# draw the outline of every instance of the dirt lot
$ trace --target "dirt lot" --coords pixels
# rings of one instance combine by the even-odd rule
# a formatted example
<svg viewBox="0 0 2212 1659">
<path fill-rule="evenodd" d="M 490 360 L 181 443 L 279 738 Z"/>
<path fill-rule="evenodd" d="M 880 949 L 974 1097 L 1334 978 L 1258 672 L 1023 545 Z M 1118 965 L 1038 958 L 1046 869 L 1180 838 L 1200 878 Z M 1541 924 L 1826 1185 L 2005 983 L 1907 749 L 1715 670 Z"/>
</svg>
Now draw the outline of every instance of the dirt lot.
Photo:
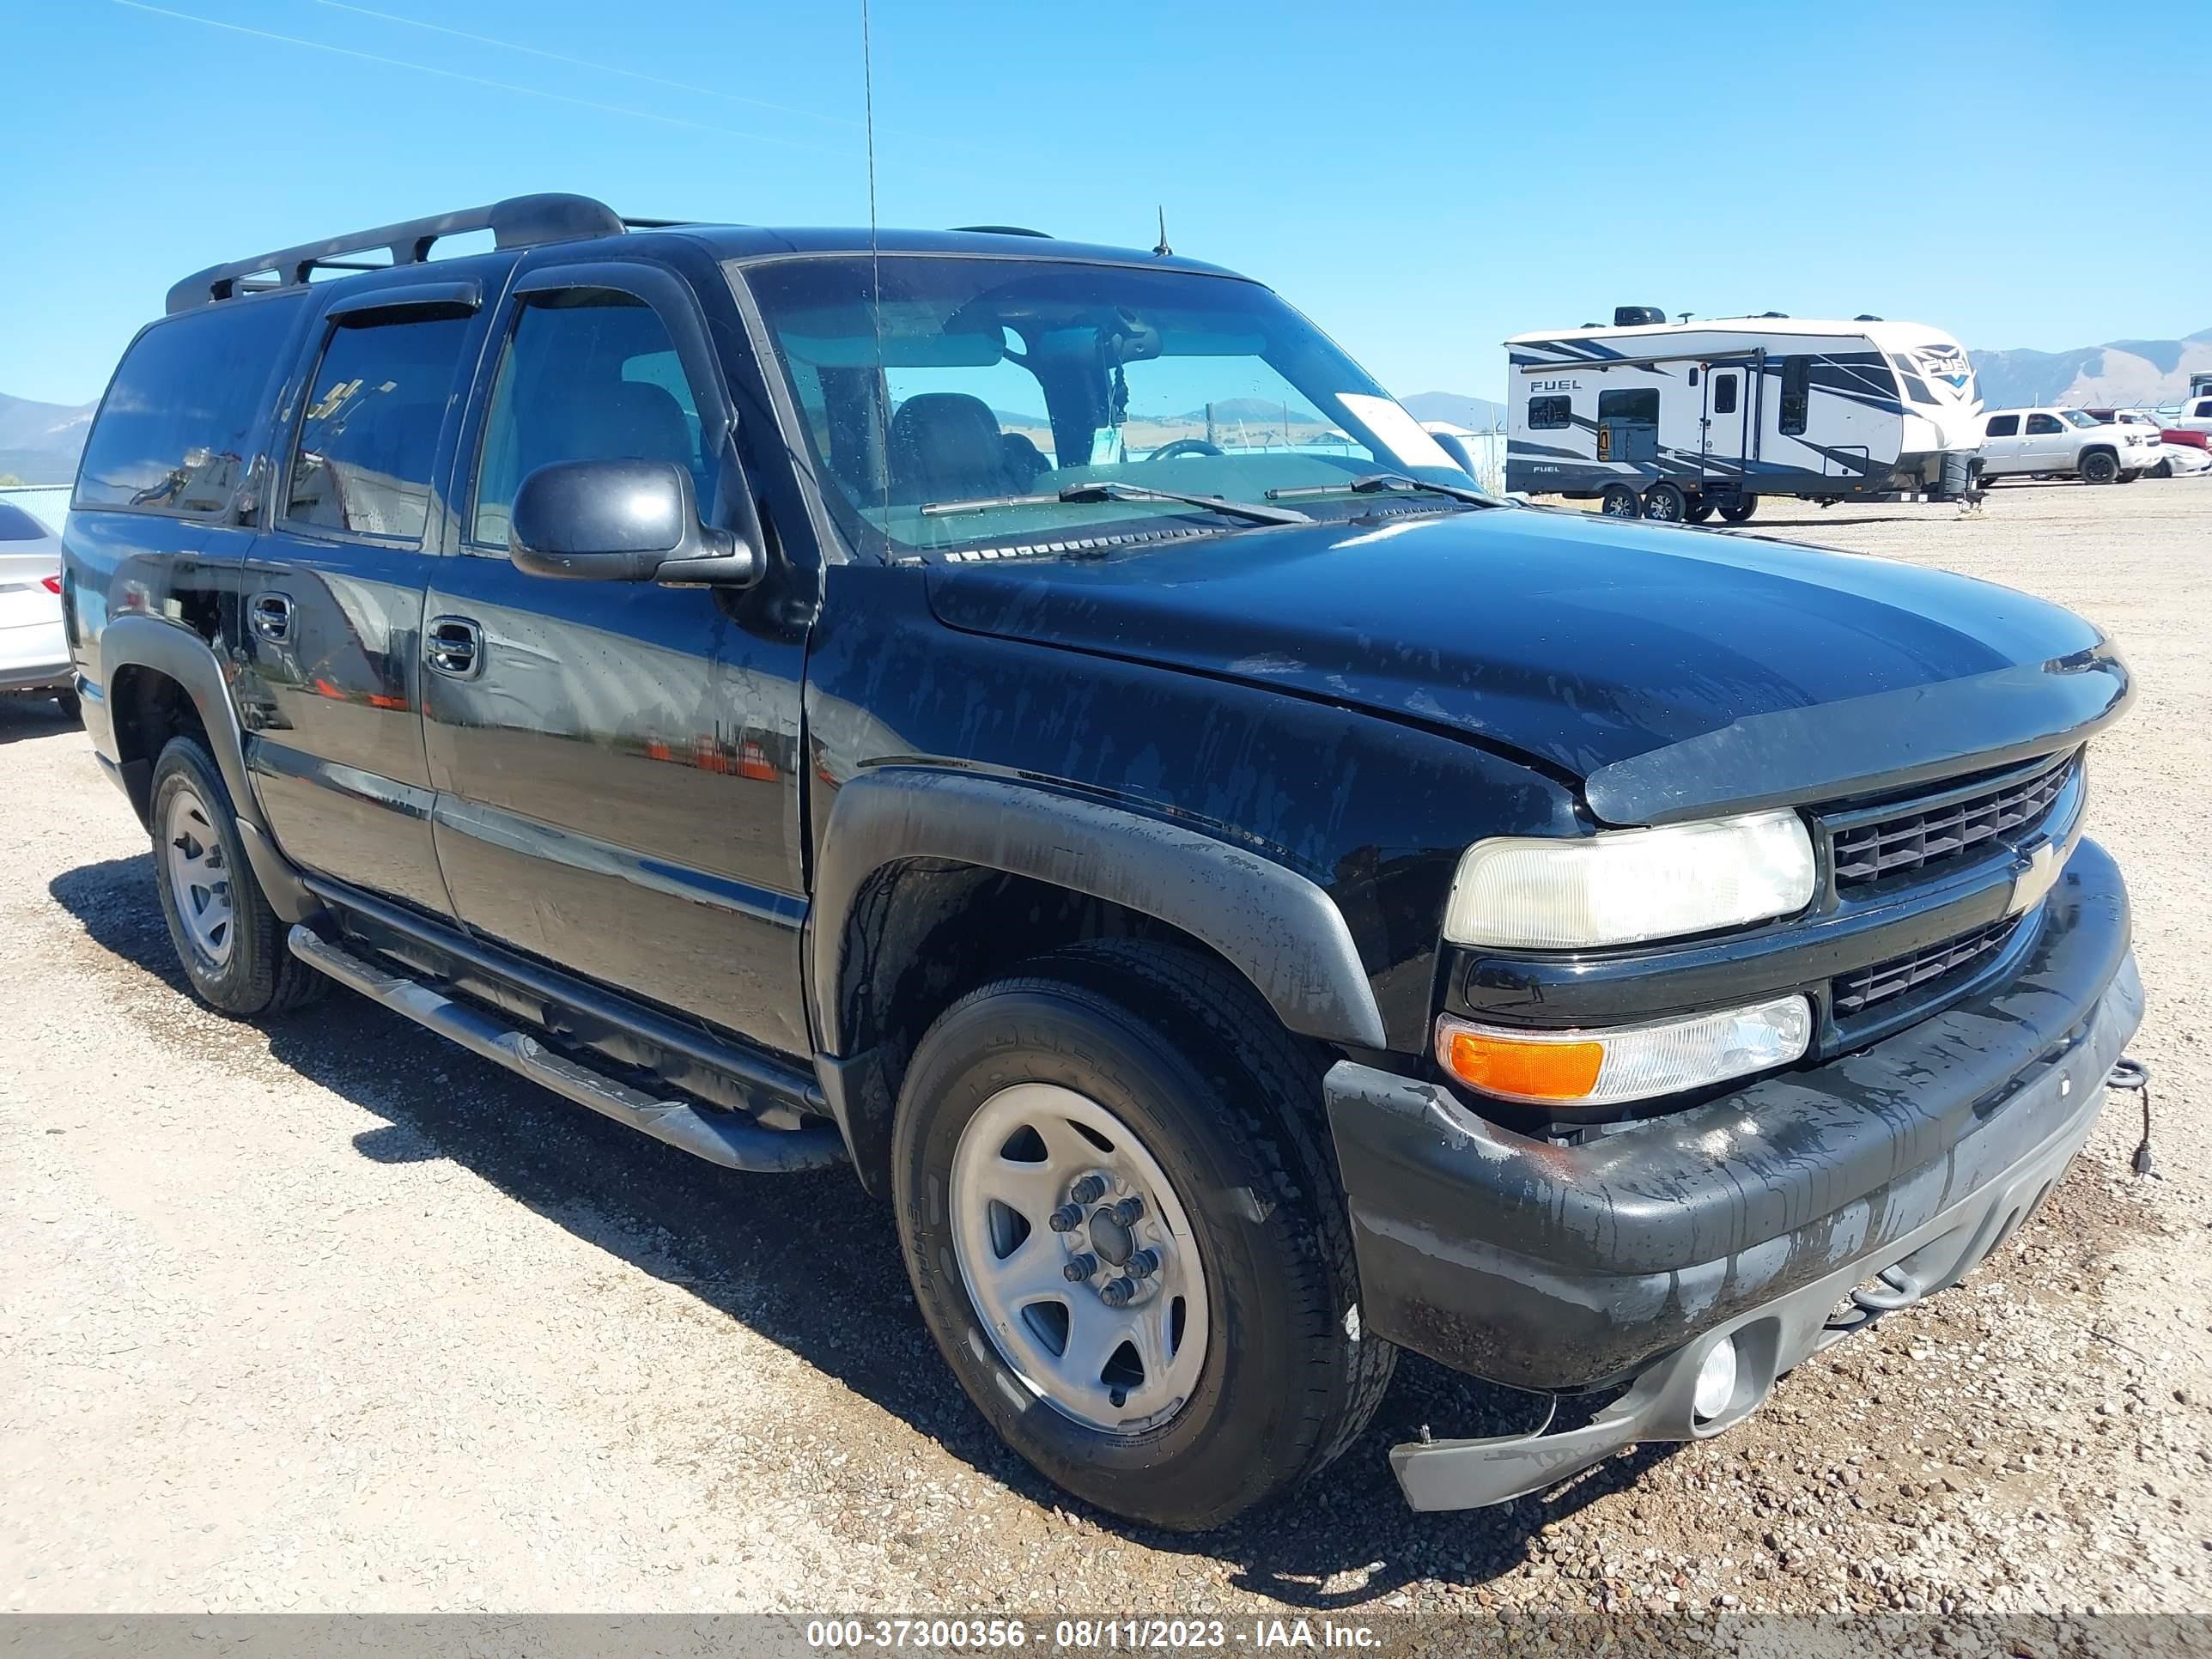
<svg viewBox="0 0 2212 1659">
<path fill-rule="evenodd" d="M 1408 1360 L 1370 1436 L 1297 1507 L 1202 1541 L 1146 1535 L 1065 1508 L 981 1429 L 917 1325 L 888 1222 L 845 1177 L 730 1176 L 564 1104 L 341 992 L 312 1018 L 263 1030 L 218 1019 L 187 1000 L 155 908 L 144 837 L 74 731 L 30 705 L 0 706 L 0 1606 L 27 1610 L 865 1609 L 1116 1613 L 1539 1606 L 2212 1609 L 2212 1182 L 2206 1177 L 2211 985 L 2201 937 L 2212 890 L 2212 482 L 2004 488 L 1974 520 L 1936 507 L 1770 512 L 1753 528 L 1995 578 L 2076 606 L 2120 637 L 2145 686 L 2134 715 L 2096 754 L 2094 823 L 2131 878 L 2149 1015 L 2136 1049 L 2156 1071 L 2160 1180 L 2129 1176 L 2137 1125 L 2118 1097 L 2051 1203 L 1969 1284 L 1804 1365 L 1743 1428 L 1692 1449 L 1633 1452 L 1541 1498 L 1466 1516 L 1414 1516 L 1398 1500 L 1382 1453 L 1425 1423 L 1444 1434 L 1501 1431 L 1528 1419 L 1528 1402 Z"/>
</svg>

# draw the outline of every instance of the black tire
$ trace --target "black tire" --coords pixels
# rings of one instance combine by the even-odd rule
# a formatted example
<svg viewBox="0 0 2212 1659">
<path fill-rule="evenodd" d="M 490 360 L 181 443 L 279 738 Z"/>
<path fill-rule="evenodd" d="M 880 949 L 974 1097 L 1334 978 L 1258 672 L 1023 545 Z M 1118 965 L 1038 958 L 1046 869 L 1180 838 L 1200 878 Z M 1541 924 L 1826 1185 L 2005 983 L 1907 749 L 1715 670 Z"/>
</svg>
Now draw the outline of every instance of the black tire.
<svg viewBox="0 0 2212 1659">
<path fill-rule="evenodd" d="M 2137 481 L 2142 475 L 2139 470 L 2122 471 L 2117 481 L 2122 484 L 2130 484 Z"/>
<path fill-rule="evenodd" d="M 170 936 L 196 994 L 216 1011 L 241 1018 L 282 1014 L 313 1000 L 328 988 L 328 979 L 291 954 L 284 942 L 288 929 L 270 906 L 245 856 L 228 793 L 212 757 L 197 738 L 180 736 L 171 738 L 155 761 L 150 793 L 155 880 Z M 171 803 L 187 789 L 198 799 L 217 841 L 233 911 L 227 953 L 219 962 L 198 945 L 183 923 L 162 836 Z"/>
<path fill-rule="evenodd" d="M 1601 513 L 1606 516 L 1634 519 L 1643 516 L 1642 499 L 1637 491 L 1626 484 L 1616 483 L 1607 486 L 1601 497 Z"/>
<path fill-rule="evenodd" d="M 1722 503 L 1718 508 L 1720 515 L 1724 521 L 1733 524 L 1744 522 L 1752 518 L 1757 508 L 1758 500 L 1757 495 L 1740 494 Z"/>
<path fill-rule="evenodd" d="M 1711 518 L 1717 509 L 1715 501 L 1700 495 L 1690 498 L 1685 508 L 1684 518 L 1686 522 L 1702 523 Z"/>
<path fill-rule="evenodd" d="M 64 718 L 70 721 L 82 723 L 82 706 L 79 694 L 73 688 L 57 690 L 53 695 L 54 700 Z"/>
<path fill-rule="evenodd" d="M 2161 459 L 2148 469 L 2143 476 L 2160 479 L 2171 478 L 2173 475 L 2171 459 Z"/>
<path fill-rule="evenodd" d="M 2081 482 L 2086 484 L 2100 486 L 2113 483 L 2119 478 L 2120 471 L 2117 458 L 2109 452 L 2095 451 L 2084 455 L 2080 459 L 2077 470 Z"/>
<path fill-rule="evenodd" d="M 1662 480 L 1650 485 L 1644 493 L 1642 504 L 1643 514 L 1646 519 L 1660 522 L 1678 523 L 1683 520 L 1686 509 L 1686 497 L 1680 487 Z"/>
<path fill-rule="evenodd" d="M 1085 1501 L 1133 1521 L 1183 1532 L 1214 1528 L 1289 1492 L 1349 1447 L 1380 1402 L 1395 1365 L 1395 1349 L 1358 1330 L 1358 1285 L 1345 1204 L 1328 1146 L 1319 1085 L 1326 1056 L 1285 1030 L 1241 976 L 1193 953 L 1131 940 L 1070 946 L 961 999 L 934 1024 L 916 1050 L 902 1092 L 895 1136 L 893 1189 L 909 1276 L 927 1326 L 971 1400 L 1008 1444 L 1048 1479 Z M 1203 1269 L 1212 1329 L 1193 1390 L 1170 1418 L 1127 1436 L 1081 1425 L 1023 1383 L 986 1333 L 959 1267 L 949 1207 L 953 1155 L 965 1125 L 1000 1091 L 1024 1081 L 1059 1084 L 1097 1102 L 1124 1123 L 1160 1166 L 1188 1214 Z"/>
</svg>

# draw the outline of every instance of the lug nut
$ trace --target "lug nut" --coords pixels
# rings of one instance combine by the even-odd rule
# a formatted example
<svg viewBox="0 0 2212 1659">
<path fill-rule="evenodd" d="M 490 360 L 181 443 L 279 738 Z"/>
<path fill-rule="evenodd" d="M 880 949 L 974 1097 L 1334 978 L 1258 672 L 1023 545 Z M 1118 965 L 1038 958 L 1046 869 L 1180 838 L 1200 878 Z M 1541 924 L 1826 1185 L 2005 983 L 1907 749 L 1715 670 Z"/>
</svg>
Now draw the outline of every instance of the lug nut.
<svg viewBox="0 0 2212 1659">
<path fill-rule="evenodd" d="M 1145 1214 L 1145 1206 L 1141 1197 L 1132 1196 L 1121 1200 L 1113 1207 L 1112 1213 L 1115 1220 L 1124 1226 L 1133 1225 Z"/>
<path fill-rule="evenodd" d="M 1084 1218 L 1082 1208 L 1077 1204 L 1066 1204 L 1054 1211 L 1048 1218 L 1048 1226 L 1055 1232 L 1066 1233 L 1073 1231 L 1082 1221 Z"/>
<path fill-rule="evenodd" d="M 1126 1263 L 1126 1273 L 1131 1279 L 1141 1280 L 1151 1277 L 1158 1271 L 1160 1264 L 1158 1253 L 1151 1249 L 1135 1251 Z"/>
<path fill-rule="evenodd" d="M 1093 1172 L 1077 1181 L 1070 1189 L 1070 1196 L 1078 1205 L 1087 1205 L 1103 1196 L 1108 1184 L 1103 1176 Z"/>
<path fill-rule="evenodd" d="M 1101 1288 L 1100 1294 L 1103 1300 L 1109 1306 L 1117 1308 L 1127 1304 L 1134 1295 L 1136 1287 L 1131 1280 L 1125 1277 L 1116 1277 Z"/>
<path fill-rule="evenodd" d="M 1070 1282 L 1081 1282 L 1090 1278 L 1098 1267 L 1097 1258 L 1092 1254 L 1085 1253 L 1071 1257 L 1063 1267 L 1064 1278 Z"/>
</svg>

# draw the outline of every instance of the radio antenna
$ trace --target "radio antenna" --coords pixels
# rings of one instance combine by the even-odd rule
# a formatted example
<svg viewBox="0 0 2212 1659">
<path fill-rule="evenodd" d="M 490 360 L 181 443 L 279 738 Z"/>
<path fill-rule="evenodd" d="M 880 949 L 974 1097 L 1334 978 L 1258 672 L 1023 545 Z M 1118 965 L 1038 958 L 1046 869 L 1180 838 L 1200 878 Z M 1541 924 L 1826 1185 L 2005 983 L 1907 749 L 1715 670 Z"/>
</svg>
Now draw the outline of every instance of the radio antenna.
<svg viewBox="0 0 2212 1659">
<path fill-rule="evenodd" d="M 1168 257 L 1172 255 L 1173 251 L 1168 241 L 1164 223 L 1164 204 L 1158 207 L 1158 242 L 1152 251 L 1156 257 Z"/>
<path fill-rule="evenodd" d="M 889 540 L 890 502 L 889 431 L 890 413 L 881 312 L 880 264 L 872 102 L 872 56 L 869 0 L 860 0 L 863 40 L 864 98 L 872 293 L 871 307 L 878 380 L 876 406 L 881 426 L 881 438 L 877 459 L 883 493 L 882 532 Z"/>
</svg>

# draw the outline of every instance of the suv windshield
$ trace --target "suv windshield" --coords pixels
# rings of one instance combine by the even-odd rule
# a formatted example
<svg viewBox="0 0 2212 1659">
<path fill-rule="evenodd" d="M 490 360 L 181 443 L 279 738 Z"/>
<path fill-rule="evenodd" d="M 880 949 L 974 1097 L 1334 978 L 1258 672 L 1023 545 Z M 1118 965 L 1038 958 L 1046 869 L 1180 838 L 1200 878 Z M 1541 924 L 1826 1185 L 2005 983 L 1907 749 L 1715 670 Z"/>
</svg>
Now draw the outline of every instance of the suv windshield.
<svg viewBox="0 0 2212 1659">
<path fill-rule="evenodd" d="M 1180 530 L 1234 531 L 1261 518 L 1339 517 L 1374 512 L 1381 494 L 1352 489 L 1380 472 L 1467 490 L 1472 481 L 1405 410 L 1317 330 L 1264 287 L 1237 278 L 1133 266 L 900 254 L 880 258 L 880 289 L 869 258 L 808 258 L 742 270 L 776 343 L 827 495 L 854 544 L 897 554 L 927 549 L 1044 553 L 1146 538 L 1171 518 Z M 1396 489 L 1388 497 L 1398 509 L 1460 510 L 1449 497 Z M 1216 497 L 1256 510 L 1233 514 L 1161 495 Z M 1296 507 L 1267 513 L 1287 495 Z"/>
</svg>

